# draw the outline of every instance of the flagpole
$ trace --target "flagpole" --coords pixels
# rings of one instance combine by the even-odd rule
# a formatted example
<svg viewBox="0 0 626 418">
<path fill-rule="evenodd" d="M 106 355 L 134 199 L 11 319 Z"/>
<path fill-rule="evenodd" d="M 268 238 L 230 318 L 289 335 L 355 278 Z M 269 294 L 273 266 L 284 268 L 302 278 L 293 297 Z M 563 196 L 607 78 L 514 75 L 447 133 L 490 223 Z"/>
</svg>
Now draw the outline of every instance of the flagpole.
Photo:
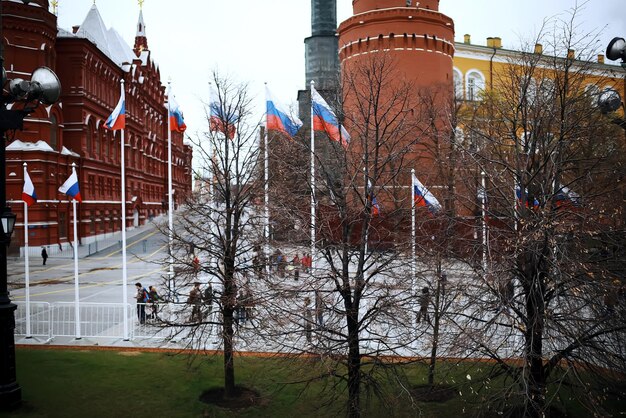
<svg viewBox="0 0 626 418">
<path fill-rule="evenodd" d="M 485 172 L 481 170 L 481 184 L 482 188 L 481 201 L 482 223 L 482 264 L 483 272 L 487 272 L 487 236 L 486 213 L 486 179 Z"/>
<path fill-rule="evenodd" d="M 482 193 L 480 197 L 480 207 L 482 214 L 482 249 L 483 247 L 482 256 L 483 272 L 487 273 L 487 204 L 487 186 L 485 178 L 485 172 L 481 170 L 480 175 L 480 180 L 482 188 Z"/>
<path fill-rule="evenodd" d="M 30 314 L 31 310 L 30 305 L 29 262 L 29 242 L 28 229 L 29 231 L 28 222 L 28 205 L 26 201 L 24 201 L 24 230 L 25 262 L 25 287 L 26 309 L 26 338 L 32 338 L 31 329 L 31 319 Z M 26 162 L 23 163 L 24 177 L 26 180 L 27 172 L 27 164 Z"/>
<path fill-rule="evenodd" d="M 74 255 L 74 279 L 75 284 L 74 288 L 75 292 L 75 328 L 76 340 L 81 339 L 80 320 L 79 288 L 78 269 L 78 237 L 77 214 L 77 202 L 75 198 L 72 198 L 73 212 L 73 225 L 74 241 L 73 245 Z M 72 163 L 72 170 L 73 174 L 75 173 L 76 163 Z"/>
<path fill-rule="evenodd" d="M 264 226 L 265 248 L 265 269 L 266 277 L 269 277 L 269 264 L 268 262 L 270 254 L 269 243 L 269 159 L 268 146 L 267 113 L 266 115 L 266 126 L 264 132 L 264 195 L 264 220 L 265 224 Z"/>
<path fill-rule="evenodd" d="M 170 264 L 169 265 L 169 281 L 168 286 L 170 293 L 175 294 L 173 263 L 174 263 L 172 251 L 173 243 L 173 220 L 172 185 L 172 146 L 171 123 L 170 119 L 171 105 L 171 99 L 169 96 L 172 94 L 171 89 L 171 81 L 168 81 L 168 154 L 168 215 L 169 237 L 168 241 L 169 245 Z"/>
<path fill-rule="evenodd" d="M 371 212 L 373 209 L 373 192 L 370 191 L 369 179 L 366 171 L 366 167 L 363 167 L 363 171 L 365 180 L 365 190 L 366 204 L 369 200 L 370 208 L 370 224 L 371 222 Z M 364 260 L 367 256 L 368 252 L 368 244 L 369 226 L 368 224 L 365 232 L 364 255 Z"/>
<path fill-rule="evenodd" d="M 121 152 L 121 208 L 122 226 L 121 230 L 122 234 L 122 293 L 123 313 L 124 317 L 123 324 L 123 339 L 128 342 L 129 338 L 128 309 L 128 292 L 127 288 L 128 284 L 127 277 L 126 231 L 126 190 L 125 185 L 126 181 L 125 176 L 125 126 L 121 131 L 121 138 L 120 142 Z M 124 97 L 124 80 L 120 79 L 121 97 Z"/>
<path fill-rule="evenodd" d="M 315 147 L 314 113 L 313 102 L 313 92 L 315 83 L 312 79 L 310 83 L 311 97 L 311 113 L 310 117 L 311 123 L 310 127 L 311 133 L 310 145 L 311 149 L 311 160 L 310 164 L 311 178 L 311 224 L 310 228 L 311 242 L 311 268 L 312 274 L 316 271 L 316 267 L 315 236 L 316 229 L 315 220 Z"/>
<path fill-rule="evenodd" d="M 415 169 L 411 169 L 411 232 L 411 268 L 412 288 L 414 295 L 417 289 L 416 282 L 416 218 L 415 195 L 415 187 L 414 183 L 415 173 Z"/>
<path fill-rule="evenodd" d="M 215 266 L 216 270 L 218 268 L 215 255 L 216 254 L 215 245 L 215 222 L 214 213 L 215 209 L 214 204 L 214 166 L 213 168 L 214 160 L 214 153 L 213 148 L 212 137 L 209 137 L 209 183 L 209 204 L 210 218 L 211 220 L 209 225 L 210 231 L 210 243 L 212 247 L 211 250 L 209 263 L 209 267 Z M 211 281 L 210 277 L 208 281 Z"/>
</svg>

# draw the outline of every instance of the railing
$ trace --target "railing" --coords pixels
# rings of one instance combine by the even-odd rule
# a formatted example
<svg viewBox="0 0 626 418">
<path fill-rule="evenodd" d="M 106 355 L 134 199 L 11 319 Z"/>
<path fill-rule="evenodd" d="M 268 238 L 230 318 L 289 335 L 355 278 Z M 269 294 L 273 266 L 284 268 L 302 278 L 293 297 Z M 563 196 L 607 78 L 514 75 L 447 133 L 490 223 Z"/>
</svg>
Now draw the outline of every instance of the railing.
<svg viewBox="0 0 626 418">
<path fill-rule="evenodd" d="M 32 337 L 45 338 L 48 340 L 52 339 L 52 325 L 50 303 L 46 302 L 30 302 L 30 334 L 28 333 L 27 326 L 27 317 L 26 302 L 14 302 L 17 306 L 15 313 L 15 334 L 27 337 Z"/>
<path fill-rule="evenodd" d="M 124 339 L 124 304 L 118 303 L 79 303 L 79 314 L 80 326 L 78 331 L 76 325 L 76 304 L 72 302 L 30 302 L 30 335 L 27 330 L 26 302 L 16 302 L 17 308 L 15 314 L 15 335 L 21 337 L 38 337 L 51 340 L 57 337 L 69 337 L 119 339 Z M 127 313 L 128 339 L 133 340 L 144 339 L 183 340 L 189 337 L 189 333 L 193 331 L 190 321 L 193 311 L 193 307 L 185 303 L 169 303 L 153 304 L 126 304 Z M 202 318 L 216 319 L 216 310 L 209 314 L 209 308 L 202 305 Z M 211 333 L 218 331 L 216 326 L 211 326 Z M 142 307 L 145 316 L 140 315 Z"/>
<path fill-rule="evenodd" d="M 80 332 L 80 336 L 92 338 L 104 337 L 109 338 L 124 338 L 123 326 L 124 322 L 124 305 L 119 303 L 79 303 Z M 59 302 L 51 305 L 52 336 L 58 336 L 69 337 L 76 336 L 76 317 L 75 313 L 76 305 L 72 302 Z M 132 326 L 132 315 L 134 311 L 127 303 L 127 310 L 129 317 L 128 323 Z"/>
</svg>

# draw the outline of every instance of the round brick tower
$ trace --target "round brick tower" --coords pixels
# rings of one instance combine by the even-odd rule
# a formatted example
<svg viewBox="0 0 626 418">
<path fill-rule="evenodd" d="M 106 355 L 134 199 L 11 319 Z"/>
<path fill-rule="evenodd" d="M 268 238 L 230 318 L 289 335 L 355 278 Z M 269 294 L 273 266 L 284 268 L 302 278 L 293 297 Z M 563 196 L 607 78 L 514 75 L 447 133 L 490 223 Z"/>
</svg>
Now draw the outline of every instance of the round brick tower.
<svg viewBox="0 0 626 418">
<path fill-rule="evenodd" d="M 353 0 L 353 16 L 341 23 L 338 29 L 339 39 L 339 56 L 341 65 L 344 70 L 368 55 L 377 52 L 392 54 L 398 71 L 418 87 L 444 86 L 452 94 L 453 77 L 452 72 L 452 60 L 454 52 L 454 24 L 452 19 L 439 12 L 439 0 Z"/>
</svg>

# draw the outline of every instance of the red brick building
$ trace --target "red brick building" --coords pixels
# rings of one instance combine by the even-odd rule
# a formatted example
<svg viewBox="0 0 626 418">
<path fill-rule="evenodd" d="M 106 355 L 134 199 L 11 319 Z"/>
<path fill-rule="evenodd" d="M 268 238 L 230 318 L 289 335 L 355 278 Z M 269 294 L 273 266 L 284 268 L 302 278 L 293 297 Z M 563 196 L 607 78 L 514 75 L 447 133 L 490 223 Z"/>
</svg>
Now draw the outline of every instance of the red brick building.
<svg viewBox="0 0 626 418">
<path fill-rule="evenodd" d="M 125 151 L 127 227 L 137 226 L 165 212 L 167 184 L 167 148 L 168 142 L 166 96 L 165 86 L 161 83 L 160 72 L 149 50 L 142 13 L 139 13 L 135 43 L 132 50 L 112 27 L 107 29 L 95 5 L 91 8 L 82 24 L 70 32 L 57 27 L 57 17 L 50 12 L 47 0 L 19 2 L 2 0 L 2 16 L 5 68 L 9 79 L 20 78 L 29 79 L 33 70 L 40 66 L 50 67 L 60 78 L 62 89 L 60 101 L 52 106 L 40 106 L 26 118 L 23 131 L 10 132 L 6 154 L 7 198 L 18 217 L 12 244 L 13 251 L 23 245 L 23 206 L 20 201 L 23 182 L 23 163 L 26 162 L 39 202 L 29 208 L 29 242 L 31 246 L 50 245 L 52 252 L 72 239 L 72 204 L 57 190 L 70 174 L 72 163 L 76 163 L 83 203 L 78 205 L 79 235 L 82 244 L 89 243 L 98 237 L 121 229 L 121 206 L 120 131 L 111 131 L 102 126 L 120 99 L 120 79 L 125 80 L 126 112 Z M 183 142 L 183 134 L 172 133 L 173 188 L 175 202 L 179 203 L 191 190 L 191 147 Z"/>
<path fill-rule="evenodd" d="M 396 146 L 389 147 L 396 152 L 403 140 L 412 141 L 403 167 L 396 177 L 394 173 L 387 178 L 377 179 L 380 184 L 387 183 L 389 193 L 377 192 L 379 201 L 388 209 L 407 209 L 411 206 L 405 194 L 394 190 L 411 184 L 410 168 L 416 169 L 416 175 L 431 189 L 450 188 L 442 162 L 442 149 L 447 149 L 451 132 L 450 116 L 453 112 L 453 58 L 455 50 L 453 20 L 439 11 L 439 0 L 353 0 L 353 15 L 341 23 L 338 28 L 338 47 L 341 69 L 344 79 L 356 79 L 355 86 L 368 86 L 380 79 L 385 79 L 380 94 L 383 98 L 380 103 L 397 103 L 395 108 L 383 111 L 375 117 L 361 113 L 372 110 L 362 106 L 357 94 L 347 94 L 343 103 L 349 132 L 351 128 L 349 120 L 360 121 L 381 118 L 385 111 L 405 115 L 397 118 L 397 124 L 382 129 L 389 133 L 385 141 L 398 141 Z M 411 135 L 393 137 L 392 132 L 399 132 L 403 126 L 412 126 Z M 357 137 L 352 149 L 362 148 L 362 142 L 372 139 Z M 393 99 L 408 92 L 406 101 Z M 387 74 L 373 75 L 377 70 Z M 374 65 L 385 61 L 384 67 Z M 369 87 L 364 87 L 365 98 Z M 359 150 L 357 159 L 362 158 Z M 447 208 L 447 202 L 440 202 Z"/>
</svg>

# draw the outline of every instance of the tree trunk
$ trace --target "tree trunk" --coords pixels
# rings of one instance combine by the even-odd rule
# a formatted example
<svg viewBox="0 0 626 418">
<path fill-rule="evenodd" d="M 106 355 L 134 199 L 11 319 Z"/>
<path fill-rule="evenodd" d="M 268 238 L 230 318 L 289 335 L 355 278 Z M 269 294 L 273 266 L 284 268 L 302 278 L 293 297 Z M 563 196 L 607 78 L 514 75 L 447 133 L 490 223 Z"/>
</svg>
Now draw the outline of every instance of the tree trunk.
<svg viewBox="0 0 626 418">
<path fill-rule="evenodd" d="M 525 415 L 535 418 L 543 417 L 545 404 L 546 377 L 543 362 L 543 337 L 545 305 L 544 301 L 545 293 L 545 274 L 541 263 L 536 260 L 540 255 L 528 251 L 526 255 L 526 274 L 524 278 L 526 291 L 526 298 L 527 328 L 525 334 L 525 359 L 528 376 L 526 380 Z"/>
<path fill-rule="evenodd" d="M 224 291 L 222 300 L 223 312 L 223 333 L 224 355 L 224 388 L 226 397 L 233 397 L 235 394 L 235 380 L 234 359 L 233 355 L 234 351 L 234 346 L 233 342 L 234 330 L 233 325 L 236 300 L 236 287 L 233 273 L 234 269 L 233 258 L 227 256 L 225 259 L 225 270 Z"/>
<path fill-rule="evenodd" d="M 361 416 L 360 411 L 360 385 L 361 381 L 360 368 L 361 364 L 359 343 L 358 326 L 358 313 L 351 312 L 348 316 L 347 320 L 348 326 L 348 347 L 349 351 L 348 356 L 348 392 L 349 396 L 348 403 L 348 416 L 351 418 L 358 418 Z"/>
<path fill-rule="evenodd" d="M 432 344 L 430 361 L 428 373 L 428 384 L 432 386 L 434 383 L 434 378 L 437 356 L 439 329 L 441 312 L 440 307 L 440 299 L 442 290 L 441 267 L 441 261 L 438 259 L 437 270 L 437 285 L 435 295 L 435 308 L 433 314 L 434 318 Z"/>
<path fill-rule="evenodd" d="M 233 351 L 234 351 L 233 342 L 233 337 L 234 333 L 233 326 L 233 308 L 225 308 L 223 314 L 224 319 L 223 330 L 223 335 L 224 353 L 223 357 L 224 365 L 224 383 L 225 397 L 234 397 L 235 393 L 235 375 Z"/>
</svg>

